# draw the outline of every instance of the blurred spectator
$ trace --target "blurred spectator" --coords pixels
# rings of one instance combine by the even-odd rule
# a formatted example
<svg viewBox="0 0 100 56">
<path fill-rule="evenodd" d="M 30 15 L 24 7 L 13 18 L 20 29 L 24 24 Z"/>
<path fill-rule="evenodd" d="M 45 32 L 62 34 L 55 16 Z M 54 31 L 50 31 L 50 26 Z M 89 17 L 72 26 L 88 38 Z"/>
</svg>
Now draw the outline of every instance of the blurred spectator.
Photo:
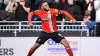
<svg viewBox="0 0 100 56">
<path fill-rule="evenodd" d="M 0 13 L 0 17 L 1 21 L 3 21 L 4 24 L 6 21 L 13 21 L 14 19 L 14 12 L 13 7 L 15 3 L 15 0 L 4 0 L 4 3 L 6 6 L 5 10 L 1 10 Z"/>
<path fill-rule="evenodd" d="M 33 1 L 29 0 L 25 0 L 27 4 L 28 3 L 30 6 L 31 8 L 31 2 Z"/>
<path fill-rule="evenodd" d="M 82 21 L 82 15 L 81 8 L 76 4 L 74 0 L 67 0 L 67 3 L 65 7 L 65 10 L 71 14 L 77 21 Z"/>
<path fill-rule="evenodd" d="M 54 4 L 53 2 L 52 7 L 60 10 L 64 10 L 65 6 L 65 4 L 63 4 L 63 2 L 59 0 L 54 0 Z"/>
<path fill-rule="evenodd" d="M 41 0 L 34 0 L 34 10 L 36 10 L 40 8 L 40 4 Z"/>
<path fill-rule="evenodd" d="M 94 0 L 85 0 L 84 7 L 84 13 L 86 11 L 90 11 L 90 18 L 91 16 L 90 20 L 92 21 L 95 21 L 96 17 L 96 10 L 94 8 Z"/>
<path fill-rule="evenodd" d="M 52 8 L 55 8 L 59 10 L 64 10 L 64 6 L 66 6 L 59 0 L 54 0 L 54 3 L 52 4 Z M 60 14 L 58 15 L 57 16 L 57 21 L 62 21 L 63 17 L 64 16 Z"/>
<path fill-rule="evenodd" d="M 84 15 L 85 18 L 84 18 L 82 23 L 86 24 L 88 29 L 89 29 L 89 35 L 91 36 L 95 36 L 96 33 L 95 30 L 96 32 L 95 27 L 96 23 L 95 22 L 95 17 L 96 13 L 94 7 L 94 1 L 92 0 L 86 0 L 86 3 L 84 4 L 85 14 L 84 13 L 85 17 Z"/>
<path fill-rule="evenodd" d="M 16 0 L 16 2 L 19 2 L 21 0 Z"/>
<path fill-rule="evenodd" d="M 3 1 L 4 0 L 0 0 L 0 11 L 2 9 Z"/>
<path fill-rule="evenodd" d="M 96 10 L 96 22 L 97 20 L 96 29 L 96 36 L 100 36 L 100 0 L 95 0 L 94 2 L 94 6 Z"/>
<path fill-rule="evenodd" d="M 95 29 L 96 22 L 95 21 L 91 21 L 89 20 L 90 18 L 90 12 L 86 11 L 85 14 L 82 24 L 83 28 L 85 24 L 86 25 L 87 25 L 88 30 L 89 28 L 89 36 L 95 36 L 96 34 L 96 29 L 95 31 L 96 27 Z"/>
<path fill-rule="evenodd" d="M 10 15 L 12 19 L 11 21 L 13 21 L 15 16 L 14 12 L 15 12 L 13 8 L 13 6 L 15 6 L 16 1 L 14 0 L 4 0 L 4 4 L 6 5 L 5 11 L 8 11 L 6 12 L 12 15 Z"/>
<path fill-rule="evenodd" d="M 1 22 L 2 20 L 4 24 L 6 21 L 12 21 L 13 20 L 13 16 L 11 12 L 10 14 L 9 12 L 4 10 L 0 10 L 0 16 Z"/>
<path fill-rule="evenodd" d="M 67 4 L 67 0 L 61 0 L 61 1 L 63 4 Z"/>
<path fill-rule="evenodd" d="M 13 12 L 12 13 L 14 12 L 13 7 L 15 4 L 15 0 L 4 0 L 4 3 L 6 6 L 5 10 L 9 12 Z"/>
<path fill-rule="evenodd" d="M 20 1 L 15 4 L 17 5 L 13 8 L 15 11 L 15 20 L 18 21 L 26 21 L 27 19 L 28 13 L 30 10 L 30 4 L 28 3 L 24 0 L 20 0 Z"/>
<path fill-rule="evenodd" d="M 80 6 L 82 14 L 83 16 L 84 14 L 84 4 L 85 0 L 75 0 L 75 3 Z"/>
</svg>

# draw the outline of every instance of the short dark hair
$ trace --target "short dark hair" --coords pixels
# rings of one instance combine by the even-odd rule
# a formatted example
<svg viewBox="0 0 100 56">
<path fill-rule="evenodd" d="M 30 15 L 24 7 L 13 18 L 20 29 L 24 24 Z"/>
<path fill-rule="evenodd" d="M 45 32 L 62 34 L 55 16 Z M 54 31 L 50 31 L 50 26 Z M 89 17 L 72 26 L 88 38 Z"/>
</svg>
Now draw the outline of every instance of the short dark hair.
<svg viewBox="0 0 100 56">
<path fill-rule="evenodd" d="M 40 6 L 44 3 L 47 1 L 40 1 Z"/>
</svg>

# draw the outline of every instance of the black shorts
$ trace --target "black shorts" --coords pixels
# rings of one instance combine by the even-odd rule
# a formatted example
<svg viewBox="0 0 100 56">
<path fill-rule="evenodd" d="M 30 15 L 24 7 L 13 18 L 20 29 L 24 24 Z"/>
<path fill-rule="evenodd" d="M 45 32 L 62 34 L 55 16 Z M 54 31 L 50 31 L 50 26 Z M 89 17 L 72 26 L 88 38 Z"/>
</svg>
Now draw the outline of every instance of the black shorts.
<svg viewBox="0 0 100 56">
<path fill-rule="evenodd" d="M 65 39 L 59 32 L 49 33 L 44 32 L 42 31 L 39 37 L 36 42 L 36 43 L 43 44 L 50 38 L 56 42 L 57 43 L 61 43 L 59 42 L 63 39 Z"/>
</svg>

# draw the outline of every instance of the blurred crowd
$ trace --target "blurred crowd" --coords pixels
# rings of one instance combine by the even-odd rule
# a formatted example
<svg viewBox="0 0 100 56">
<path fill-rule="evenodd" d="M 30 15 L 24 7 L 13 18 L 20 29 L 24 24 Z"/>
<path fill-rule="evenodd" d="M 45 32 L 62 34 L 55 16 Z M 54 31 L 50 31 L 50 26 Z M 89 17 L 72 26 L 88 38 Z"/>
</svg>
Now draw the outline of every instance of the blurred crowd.
<svg viewBox="0 0 100 56">
<path fill-rule="evenodd" d="M 94 21 L 96 20 L 96 10 L 94 8 L 94 0 L 46 0 L 49 4 L 51 8 L 55 8 L 60 10 L 64 10 L 71 14 L 77 21 L 83 21 L 84 16 L 88 13 L 86 12 L 91 13 L 89 14 L 90 18 L 89 20 Z M 33 4 L 32 8 L 34 10 L 36 10 L 40 8 L 39 2 L 40 4 L 41 0 L 37 0 L 33 1 L 34 6 Z M 61 21 L 66 18 L 68 18 L 62 15 L 58 15 L 60 16 L 57 16 L 57 21 Z"/>
<path fill-rule="evenodd" d="M 20 1 L 16 0 L 0 0 L 0 21 L 3 21 L 3 23 L 7 21 L 26 21 L 28 13 L 30 10 L 31 6 L 31 2 L 27 0 L 26 1 L 24 0 L 18 0 Z"/>
<path fill-rule="evenodd" d="M 46 0 L 44 1 L 47 1 L 49 5 L 51 8 L 55 8 L 60 10 L 64 10 L 71 14 L 77 21 L 82 21 L 82 25 L 86 24 L 88 25 L 88 29 L 89 27 L 91 32 L 91 29 L 95 29 L 94 28 L 93 26 L 95 25 L 94 21 L 96 21 L 96 16 L 97 18 L 96 14 L 98 15 L 99 13 L 97 14 L 96 11 L 98 11 L 100 6 L 100 0 Z M 45 0 L 42 0 L 0 0 L 0 22 L 1 20 L 4 24 L 6 21 L 27 21 L 27 17 L 29 12 L 32 11 L 40 9 L 40 2 L 43 1 Z M 57 21 L 59 21 L 68 20 L 66 19 L 68 18 L 63 15 L 58 15 L 57 17 Z M 35 21 L 40 21 L 39 17 L 35 16 L 34 16 L 32 20 Z M 99 15 L 98 18 L 100 18 Z"/>
<path fill-rule="evenodd" d="M 17 21 L 27 21 L 27 16 L 29 11 L 31 11 L 35 10 L 40 9 L 40 2 L 43 1 L 43 0 L 0 0 L 0 21 L 4 21 L 2 22 L 9 21 L 14 21 L 12 20 Z M 88 16 L 91 18 L 88 20 L 95 21 L 96 17 L 96 10 L 94 8 L 94 0 L 45 0 L 46 1 L 48 2 L 51 8 L 55 8 L 60 10 L 64 10 L 68 12 L 78 21 L 83 21 L 84 15 L 85 17 L 87 13 L 90 13 Z M 68 18 L 62 15 L 57 16 L 57 19 L 58 17 L 57 21 L 62 21 L 62 19 L 66 18 Z M 36 18 L 32 20 L 37 20 L 40 18 L 36 17 L 34 17 Z"/>
</svg>

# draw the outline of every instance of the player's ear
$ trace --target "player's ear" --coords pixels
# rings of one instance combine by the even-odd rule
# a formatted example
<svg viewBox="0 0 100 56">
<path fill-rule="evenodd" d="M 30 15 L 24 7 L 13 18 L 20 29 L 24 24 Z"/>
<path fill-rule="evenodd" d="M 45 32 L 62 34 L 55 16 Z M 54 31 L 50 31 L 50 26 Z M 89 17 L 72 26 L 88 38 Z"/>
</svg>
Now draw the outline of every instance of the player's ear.
<svg viewBox="0 0 100 56">
<path fill-rule="evenodd" d="M 42 9 L 43 9 L 42 5 L 41 8 Z"/>
</svg>

